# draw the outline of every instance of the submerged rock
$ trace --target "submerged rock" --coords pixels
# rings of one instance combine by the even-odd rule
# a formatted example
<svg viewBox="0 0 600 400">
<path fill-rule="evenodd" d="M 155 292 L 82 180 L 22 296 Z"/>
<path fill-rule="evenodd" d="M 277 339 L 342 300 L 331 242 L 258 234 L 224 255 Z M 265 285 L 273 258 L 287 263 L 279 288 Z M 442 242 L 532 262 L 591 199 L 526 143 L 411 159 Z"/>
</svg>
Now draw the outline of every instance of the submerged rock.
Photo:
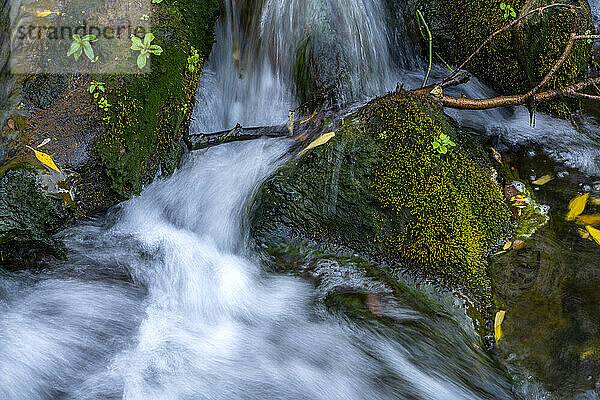
<svg viewBox="0 0 600 400">
<path fill-rule="evenodd" d="M 368 258 L 387 262 L 396 267 L 406 267 L 438 282 L 465 289 L 480 301 L 489 297 L 489 281 L 486 274 L 485 256 L 511 229 L 511 214 L 488 165 L 459 146 L 451 148 L 446 154 L 438 153 L 432 143 L 445 134 L 457 143 L 460 138 L 455 127 L 443 113 L 442 108 L 430 100 L 400 92 L 374 100 L 347 119 L 328 142 L 287 163 L 264 184 L 254 200 L 251 215 L 252 233 L 259 243 L 271 245 L 299 238 L 316 242 L 321 245 L 348 250 Z"/>
</svg>

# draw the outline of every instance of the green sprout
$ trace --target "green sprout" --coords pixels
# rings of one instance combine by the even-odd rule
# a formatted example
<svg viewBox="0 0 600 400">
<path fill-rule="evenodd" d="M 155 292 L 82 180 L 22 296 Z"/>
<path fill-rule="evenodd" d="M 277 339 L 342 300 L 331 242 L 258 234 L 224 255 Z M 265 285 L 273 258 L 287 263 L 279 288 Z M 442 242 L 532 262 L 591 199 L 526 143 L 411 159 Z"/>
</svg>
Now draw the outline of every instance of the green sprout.
<svg viewBox="0 0 600 400">
<path fill-rule="evenodd" d="M 194 72 L 198 63 L 200 59 L 200 57 L 198 51 L 192 45 L 191 51 L 191 55 L 187 58 L 188 64 L 188 68 L 190 72 Z"/>
<path fill-rule="evenodd" d="M 141 51 L 137 59 L 137 64 L 140 69 L 144 68 L 150 55 L 151 54 L 160 55 L 164 50 L 159 46 L 151 43 L 154 39 L 154 35 L 150 33 L 145 34 L 143 42 L 139 37 L 132 35 L 131 38 L 132 42 L 131 49 L 135 51 Z"/>
<path fill-rule="evenodd" d="M 439 153 L 441 154 L 445 154 L 447 153 L 449 148 L 452 147 L 456 146 L 456 145 L 448 136 L 444 134 L 440 134 L 440 136 L 435 140 L 434 140 L 432 144 L 434 149 Z"/>
<path fill-rule="evenodd" d="M 105 92 L 105 84 L 104 82 L 92 81 L 89 86 L 88 89 L 89 93 L 92 94 L 95 99 L 97 99 L 100 93 L 98 92 Z"/>
<path fill-rule="evenodd" d="M 591 31 L 589 28 L 587 31 L 586 29 L 585 35 L 591 35 Z M 587 39 L 587 43 L 590 44 L 592 43 L 592 39 Z"/>
<path fill-rule="evenodd" d="M 513 7 L 503 2 L 500 4 L 500 8 L 504 11 L 504 18 L 506 21 L 509 17 L 515 18 L 517 15 Z"/>
<path fill-rule="evenodd" d="M 68 56 L 74 55 L 74 57 L 77 62 L 83 51 L 87 57 L 94 63 L 95 59 L 94 52 L 91 43 L 96 41 L 99 39 L 94 35 L 90 34 L 82 37 L 77 34 L 72 35 L 73 41 L 67 53 L 67 57 Z"/>
<path fill-rule="evenodd" d="M 110 105 L 105 97 L 102 97 L 98 102 L 99 107 L 105 111 L 108 111 L 108 108 L 111 107 L 111 103 Z"/>
</svg>

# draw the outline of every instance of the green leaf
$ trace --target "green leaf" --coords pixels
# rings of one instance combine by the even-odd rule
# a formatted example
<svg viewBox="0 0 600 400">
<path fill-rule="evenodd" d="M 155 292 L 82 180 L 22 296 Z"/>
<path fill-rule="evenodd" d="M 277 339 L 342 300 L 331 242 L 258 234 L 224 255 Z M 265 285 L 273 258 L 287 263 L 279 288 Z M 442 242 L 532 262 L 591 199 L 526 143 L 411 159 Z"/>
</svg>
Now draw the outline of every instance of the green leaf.
<svg viewBox="0 0 600 400">
<path fill-rule="evenodd" d="M 446 148 L 448 147 L 442 146 L 441 145 L 439 150 L 442 154 L 446 154 L 448 149 Z"/>
<path fill-rule="evenodd" d="M 156 55 L 158 55 L 162 54 L 163 50 L 159 45 L 151 45 L 149 49 L 149 51 Z"/>
<path fill-rule="evenodd" d="M 81 39 L 84 41 L 90 42 L 94 42 L 98 40 L 98 39 L 95 35 L 91 34 L 89 34 L 85 36 Z"/>
<path fill-rule="evenodd" d="M 83 47 L 85 54 L 90 60 L 90 61 L 94 61 L 94 54 L 93 49 L 90 43 L 88 42 L 84 42 Z"/>
<path fill-rule="evenodd" d="M 83 41 L 82 40 L 79 34 L 73 34 L 72 38 L 76 41 L 79 42 Z"/>
<path fill-rule="evenodd" d="M 143 49 L 143 47 L 144 47 L 140 38 L 136 36 L 131 36 L 132 44 L 131 48 L 132 50 L 136 50 L 138 51 Z"/>
<path fill-rule="evenodd" d="M 504 10 L 506 9 L 506 5 L 505 3 L 501 3 L 500 6 L 501 9 Z"/>
<path fill-rule="evenodd" d="M 144 47 L 146 48 L 150 47 L 150 43 L 154 40 L 154 35 L 151 33 L 147 33 L 144 38 Z"/>
<path fill-rule="evenodd" d="M 81 46 L 79 46 L 77 50 L 74 54 L 74 57 L 76 61 L 79 59 L 83 51 L 83 47 Z"/>
<path fill-rule="evenodd" d="M 142 54 L 142 53 L 138 56 L 137 60 L 137 64 L 140 69 L 142 69 L 145 67 L 148 55 L 146 54 Z"/>
<path fill-rule="evenodd" d="M 67 56 L 70 56 L 76 52 L 81 46 L 81 44 L 75 41 L 75 42 L 72 43 L 67 53 Z"/>
<path fill-rule="evenodd" d="M 514 19 L 516 16 L 516 12 L 513 10 L 512 11 L 511 9 L 510 14 Z"/>
</svg>

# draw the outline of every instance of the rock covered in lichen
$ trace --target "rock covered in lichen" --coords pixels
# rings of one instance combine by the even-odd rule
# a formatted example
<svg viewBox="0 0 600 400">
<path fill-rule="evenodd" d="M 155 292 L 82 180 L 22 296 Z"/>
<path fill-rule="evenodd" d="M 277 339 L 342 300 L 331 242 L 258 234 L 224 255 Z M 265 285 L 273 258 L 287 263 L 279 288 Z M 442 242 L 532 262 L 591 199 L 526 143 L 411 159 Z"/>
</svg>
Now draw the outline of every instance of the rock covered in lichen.
<svg viewBox="0 0 600 400">
<path fill-rule="evenodd" d="M 432 144 L 442 133 L 459 141 L 458 134 L 439 106 L 429 100 L 404 93 L 393 93 L 373 101 L 346 120 L 327 144 L 316 148 L 281 168 L 264 184 L 254 201 L 251 217 L 253 235 L 262 243 L 282 242 L 297 237 L 315 241 L 323 245 L 347 249 L 373 259 L 384 260 L 397 267 L 406 266 L 422 275 L 450 285 L 467 289 L 472 294 L 486 298 L 488 289 L 485 258 L 491 249 L 511 228 L 511 216 L 498 186 L 492 179 L 491 169 L 459 147 L 452 148 L 447 154 L 437 153 Z"/>
</svg>

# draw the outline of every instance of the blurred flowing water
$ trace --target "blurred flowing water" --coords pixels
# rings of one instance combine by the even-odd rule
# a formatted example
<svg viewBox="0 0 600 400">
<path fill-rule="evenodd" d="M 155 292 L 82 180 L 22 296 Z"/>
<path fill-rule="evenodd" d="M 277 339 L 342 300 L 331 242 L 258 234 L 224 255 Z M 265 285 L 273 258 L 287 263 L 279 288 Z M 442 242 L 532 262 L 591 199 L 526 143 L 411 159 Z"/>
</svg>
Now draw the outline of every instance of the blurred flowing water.
<svg viewBox="0 0 600 400">
<path fill-rule="evenodd" d="M 504 369 L 485 352 L 469 321 L 451 298 L 423 288 L 430 309 L 415 308 L 414 303 L 398 297 L 383 283 L 368 277 L 352 261 L 324 258 L 293 273 L 267 271 L 252 249 L 245 226 L 247 206 L 258 185 L 286 160 L 287 140 L 261 140 L 248 143 L 224 145 L 187 156 L 181 169 L 147 187 L 140 196 L 61 234 L 69 249 L 68 260 L 44 272 L 1 273 L 0 288 L 0 398 L 9 400 L 66 399 L 473 399 L 549 398 L 540 387 L 516 395 Z M 207 66 L 194 115 L 196 131 L 212 131 L 230 128 L 238 122 L 245 126 L 285 122 L 289 109 L 299 106 L 293 82 L 294 54 L 299 43 L 326 21 L 347 44 L 347 59 L 351 61 L 350 84 L 343 92 L 342 101 L 349 104 L 394 88 L 398 80 L 416 86 L 423 77 L 392 57 L 382 2 L 374 0 L 266 0 L 253 2 L 225 1 L 223 18 L 217 23 L 217 42 Z M 547 142 L 548 151 L 591 171 L 599 166 L 576 155 L 582 148 L 562 148 L 574 131 L 572 127 L 539 118 L 535 132 L 527 127 L 528 117 L 518 110 L 454 115 L 459 121 L 512 143 L 540 140 Z M 332 300 L 341 295 L 373 295 L 378 304 L 366 317 L 356 318 Z M 465 89 L 474 95 L 488 94 L 490 90 L 474 81 Z"/>
</svg>

